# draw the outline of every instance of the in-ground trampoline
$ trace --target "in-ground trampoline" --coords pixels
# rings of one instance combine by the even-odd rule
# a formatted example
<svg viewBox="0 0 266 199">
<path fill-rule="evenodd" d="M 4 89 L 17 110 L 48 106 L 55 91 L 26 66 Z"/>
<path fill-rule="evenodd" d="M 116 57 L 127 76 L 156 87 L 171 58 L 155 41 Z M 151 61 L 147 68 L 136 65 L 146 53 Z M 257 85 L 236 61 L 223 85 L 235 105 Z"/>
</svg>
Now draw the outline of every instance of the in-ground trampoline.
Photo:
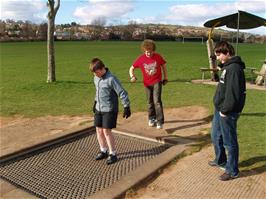
<svg viewBox="0 0 266 199">
<path fill-rule="evenodd" d="M 40 198 L 74 198 L 81 199 L 86 198 L 101 190 L 110 186 L 121 178 L 145 163 L 149 160 L 155 157 L 167 149 L 169 145 L 141 139 L 119 134 L 114 134 L 117 146 L 118 155 L 119 161 L 111 165 L 106 165 L 105 160 L 97 161 L 93 160 L 98 152 L 99 148 L 94 127 L 88 129 L 39 145 L 27 150 L 1 158 L 0 173 L 1 178 L 35 195 Z"/>
</svg>

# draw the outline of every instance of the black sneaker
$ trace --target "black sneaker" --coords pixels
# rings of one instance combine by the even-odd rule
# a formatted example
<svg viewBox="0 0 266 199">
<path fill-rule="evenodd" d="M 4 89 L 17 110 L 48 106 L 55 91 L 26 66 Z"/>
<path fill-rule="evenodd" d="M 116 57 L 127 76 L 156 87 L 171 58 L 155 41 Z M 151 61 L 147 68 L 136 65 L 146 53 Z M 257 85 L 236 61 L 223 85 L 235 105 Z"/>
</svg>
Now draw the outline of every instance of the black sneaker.
<svg viewBox="0 0 266 199">
<path fill-rule="evenodd" d="M 101 152 L 99 153 L 98 153 L 95 159 L 96 160 L 100 160 L 104 159 L 108 157 L 108 152 L 103 153 L 105 152 Z"/>
<path fill-rule="evenodd" d="M 219 178 L 219 180 L 224 181 L 226 181 L 238 178 L 238 175 L 234 176 L 233 176 L 229 174 L 226 173 L 222 174 Z"/>
<path fill-rule="evenodd" d="M 113 155 L 111 153 L 107 159 L 106 163 L 109 165 L 114 163 L 117 162 L 118 159 L 116 155 Z"/>
</svg>

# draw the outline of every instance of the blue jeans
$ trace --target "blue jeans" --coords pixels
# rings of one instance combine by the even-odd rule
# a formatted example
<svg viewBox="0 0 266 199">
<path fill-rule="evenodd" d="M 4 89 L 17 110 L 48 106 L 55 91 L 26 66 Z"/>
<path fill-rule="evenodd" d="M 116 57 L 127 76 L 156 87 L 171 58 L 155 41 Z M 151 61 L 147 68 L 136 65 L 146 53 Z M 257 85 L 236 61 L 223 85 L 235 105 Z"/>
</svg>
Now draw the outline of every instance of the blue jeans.
<svg viewBox="0 0 266 199">
<path fill-rule="evenodd" d="M 238 175 L 239 171 L 238 167 L 239 149 L 237 137 L 237 121 L 239 117 L 239 113 L 231 113 L 227 115 L 225 116 L 227 117 L 221 117 L 218 111 L 216 109 L 215 111 L 212 123 L 212 129 L 211 136 L 214 147 L 215 155 L 215 160 L 213 160 L 217 163 L 215 164 L 222 165 L 226 164 L 226 173 L 231 174 L 229 175 L 234 176 Z M 226 156 L 226 152 L 227 150 L 227 154 Z"/>
</svg>

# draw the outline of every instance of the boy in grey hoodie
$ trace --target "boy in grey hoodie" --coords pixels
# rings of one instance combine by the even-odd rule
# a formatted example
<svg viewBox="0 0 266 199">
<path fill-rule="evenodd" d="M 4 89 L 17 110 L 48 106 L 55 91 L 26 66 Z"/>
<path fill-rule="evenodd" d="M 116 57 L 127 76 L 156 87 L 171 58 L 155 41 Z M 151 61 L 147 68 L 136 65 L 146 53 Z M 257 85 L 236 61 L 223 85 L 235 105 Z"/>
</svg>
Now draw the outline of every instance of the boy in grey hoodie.
<svg viewBox="0 0 266 199">
<path fill-rule="evenodd" d="M 112 134 L 112 128 L 116 128 L 117 117 L 118 113 L 118 95 L 123 103 L 124 109 L 123 117 L 126 118 L 130 117 L 131 113 L 130 108 L 130 103 L 127 92 L 125 91 L 116 77 L 112 75 L 112 74 L 100 59 L 95 58 L 90 61 L 90 71 L 94 73 L 94 82 L 96 89 L 96 93 L 95 100 L 93 108 L 94 116 L 94 123 L 96 127 L 97 138 L 100 146 L 100 153 L 96 156 L 95 160 L 101 160 L 107 158 L 107 164 L 111 164 L 117 161 L 115 142 L 114 138 Z M 107 148 L 109 148 L 109 156 L 108 153 Z"/>
</svg>

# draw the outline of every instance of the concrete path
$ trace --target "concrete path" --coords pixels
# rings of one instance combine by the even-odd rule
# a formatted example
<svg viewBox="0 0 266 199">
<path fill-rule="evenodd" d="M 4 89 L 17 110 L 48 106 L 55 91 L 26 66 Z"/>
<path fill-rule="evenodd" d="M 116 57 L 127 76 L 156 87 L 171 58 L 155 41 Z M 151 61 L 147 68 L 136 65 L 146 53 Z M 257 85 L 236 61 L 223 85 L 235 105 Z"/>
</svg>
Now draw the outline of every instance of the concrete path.
<svg viewBox="0 0 266 199">
<path fill-rule="evenodd" d="M 127 199 L 137 198 L 154 199 L 163 199 L 192 198 L 190 199 L 202 198 L 237 199 L 235 198 L 244 199 L 266 199 L 265 180 L 265 173 L 263 174 L 252 172 L 248 172 L 240 173 L 240 178 L 225 182 L 220 181 L 218 178 L 224 171 L 218 168 L 208 166 L 207 162 L 213 158 L 212 147 L 210 146 L 205 148 L 201 151 L 190 156 L 184 157 L 175 164 L 165 169 L 160 176 L 150 183 L 145 185 L 147 187 L 139 189 L 138 191 L 128 194 Z"/>
</svg>

